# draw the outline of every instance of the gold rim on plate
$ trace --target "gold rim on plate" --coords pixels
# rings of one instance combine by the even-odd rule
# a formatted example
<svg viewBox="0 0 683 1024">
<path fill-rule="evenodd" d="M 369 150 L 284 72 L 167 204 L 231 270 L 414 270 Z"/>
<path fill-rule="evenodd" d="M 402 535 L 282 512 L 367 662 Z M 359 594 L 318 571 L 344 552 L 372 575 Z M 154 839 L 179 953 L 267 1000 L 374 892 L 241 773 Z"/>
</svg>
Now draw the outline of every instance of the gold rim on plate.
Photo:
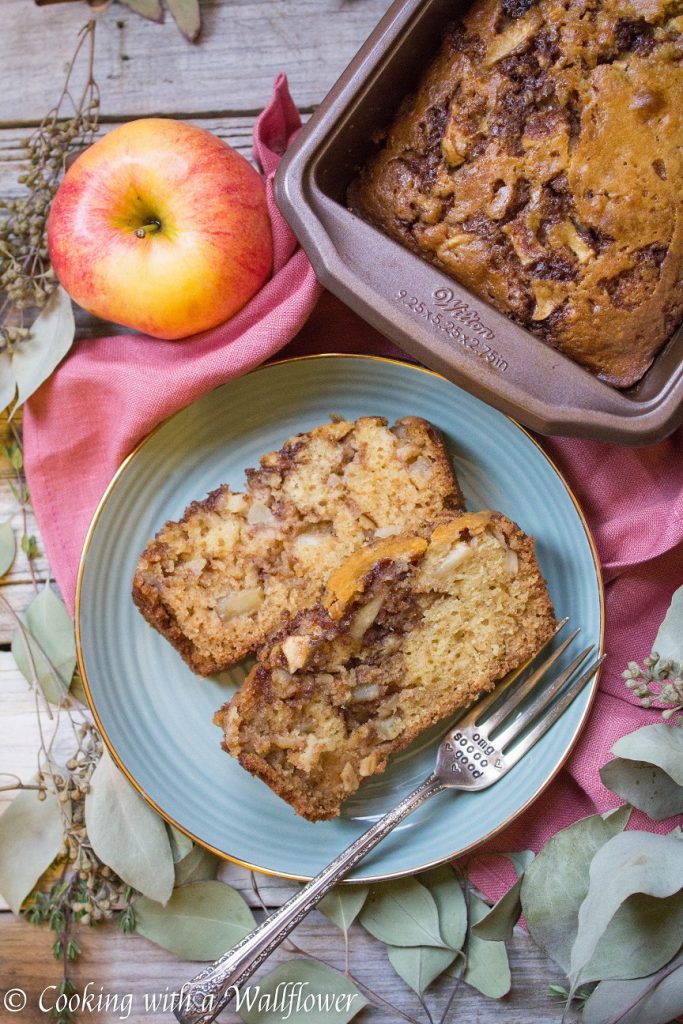
<svg viewBox="0 0 683 1024">
<path fill-rule="evenodd" d="M 74 611 L 77 659 L 85 693 L 96 724 L 111 756 L 126 778 L 163 819 L 197 844 L 224 860 L 268 876 L 294 881 L 308 881 L 312 876 L 280 872 L 242 860 L 203 841 L 162 809 L 141 786 L 126 767 L 110 740 L 97 711 L 90 689 L 85 668 L 80 632 L 80 608 L 82 581 L 89 549 L 99 518 L 111 493 L 123 472 L 141 450 L 175 414 L 162 421 L 134 448 L 117 469 L 98 504 L 86 533 L 78 568 Z M 589 716 L 597 690 L 601 671 L 600 667 L 593 678 L 588 701 L 575 730 L 560 761 L 528 800 L 507 819 L 471 844 L 448 855 L 403 871 L 345 880 L 345 884 L 368 884 L 414 875 L 468 854 L 498 834 L 524 813 L 533 802 L 543 793 L 566 763 Z M 600 615 L 599 656 L 604 653 L 605 614 L 603 580 L 596 546 L 579 501 L 561 471 L 536 440 L 521 424 L 511 417 L 505 416 L 537 449 L 560 480 L 572 502 L 581 522 L 590 546 L 594 564 L 599 597 Z M 349 353 L 321 353 L 270 361 L 252 370 L 250 374 L 258 373 L 273 366 L 316 359 L 360 359 L 395 364 L 452 383 L 442 375 L 427 368 L 401 360 L 383 356 Z"/>
</svg>

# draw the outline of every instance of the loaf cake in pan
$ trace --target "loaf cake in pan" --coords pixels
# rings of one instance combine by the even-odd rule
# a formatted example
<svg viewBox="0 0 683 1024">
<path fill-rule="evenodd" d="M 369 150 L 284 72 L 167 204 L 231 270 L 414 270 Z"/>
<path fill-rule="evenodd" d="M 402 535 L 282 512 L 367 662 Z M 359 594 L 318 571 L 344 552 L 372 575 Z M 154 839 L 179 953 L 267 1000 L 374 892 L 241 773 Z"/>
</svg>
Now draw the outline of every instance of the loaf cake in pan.
<svg viewBox="0 0 683 1024">
<path fill-rule="evenodd" d="M 468 289 L 613 386 L 625 389 L 640 379 L 683 318 L 683 7 L 663 0 L 475 0 L 447 30 L 441 50 L 414 93 L 403 104 L 375 154 L 351 184 L 347 197 L 351 209 L 442 269 Z"/>
</svg>

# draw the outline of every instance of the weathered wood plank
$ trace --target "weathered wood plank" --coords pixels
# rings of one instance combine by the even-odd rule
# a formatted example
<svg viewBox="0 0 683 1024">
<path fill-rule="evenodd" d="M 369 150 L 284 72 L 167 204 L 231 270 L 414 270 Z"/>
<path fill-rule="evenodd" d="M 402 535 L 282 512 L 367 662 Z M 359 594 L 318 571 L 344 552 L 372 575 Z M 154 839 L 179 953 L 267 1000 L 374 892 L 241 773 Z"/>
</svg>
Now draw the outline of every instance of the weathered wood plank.
<svg viewBox="0 0 683 1024">
<path fill-rule="evenodd" d="M 131 1010 L 129 1019 L 154 1024 L 167 1024 L 171 1013 L 146 1009 L 144 998 L 175 991 L 198 970 L 197 965 L 183 962 L 136 935 L 126 937 L 109 925 L 82 931 L 83 954 L 73 967 L 73 982 L 82 993 L 89 981 L 91 994 L 110 997 L 110 1008 L 82 1015 L 91 1024 L 112 1024 L 123 1015 L 112 1006 L 113 996 L 130 996 Z M 559 971 L 549 963 L 526 935 L 519 930 L 509 945 L 514 990 L 502 1001 L 490 1001 L 463 983 L 455 997 L 450 1020 L 507 1024 L 557 1024 L 562 1008 L 548 996 L 548 982 L 562 979 Z M 2 913 L 0 917 L 0 961 L 3 965 L 0 993 L 17 986 L 26 991 L 31 1012 L 27 1019 L 39 1019 L 38 998 L 47 986 L 60 983 L 59 967 L 50 955 L 51 933 Z M 427 1020 L 417 998 L 394 973 L 387 960 L 385 949 L 356 925 L 351 932 L 351 971 L 380 995 L 419 1021 Z M 294 937 L 297 945 L 340 969 L 344 967 L 342 937 L 315 913 L 297 929 Z M 437 1020 L 445 1008 L 454 983 L 449 978 L 435 982 L 426 999 Z M 358 1017 L 359 1024 L 401 1020 L 395 1012 L 367 1007 Z M 259 977 L 293 955 L 281 948 L 251 983 L 258 984 Z M 223 1024 L 239 1024 L 240 1016 L 231 1008 L 219 1017 Z M 567 1017 L 568 1024 L 578 1019 L 572 1014 Z"/>
<path fill-rule="evenodd" d="M 317 104 L 389 5 L 389 0 L 208 0 L 202 6 L 204 28 L 200 45 L 192 46 L 181 36 L 170 17 L 163 26 L 144 20 L 117 3 L 98 16 L 96 74 L 102 93 L 102 114 L 107 117 L 149 116 L 154 113 L 233 113 L 259 110 L 267 102 L 275 75 L 286 70 L 295 101 L 304 108 Z M 77 33 L 90 14 L 82 4 L 38 7 L 23 0 L 3 0 L 0 15 L 0 65 L 7 87 L 0 93 L 0 123 L 33 123 L 41 120 L 57 98 L 66 65 L 74 48 Z M 75 76 L 74 91 L 78 92 L 79 76 Z"/>
<path fill-rule="evenodd" d="M 32 130 L 26 127 L 0 128 L 0 196 L 9 198 L 22 194 L 24 187 L 18 183 L 17 178 L 24 168 L 25 153 L 23 143 Z M 256 115 L 250 115 L 201 118 L 197 117 L 189 118 L 191 122 L 199 125 L 213 132 L 248 158 L 251 158 L 252 130 Z M 100 135 L 112 129 L 118 122 L 106 122 L 100 126 Z"/>
<path fill-rule="evenodd" d="M 9 785 L 12 780 L 8 774 L 17 775 L 24 782 L 31 781 L 36 771 L 41 727 L 48 742 L 54 730 L 58 727 L 58 736 L 54 748 L 55 756 L 67 759 L 73 747 L 73 735 L 64 715 L 60 724 L 58 712 L 54 712 L 52 721 L 41 699 L 38 703 L 28 684 L 17 668 L 12 655 L 9 651 L 0 651 L 0 786 Z M 0 792 L 0 813 L 13 798 L 14 792 Z"/>
</svg>

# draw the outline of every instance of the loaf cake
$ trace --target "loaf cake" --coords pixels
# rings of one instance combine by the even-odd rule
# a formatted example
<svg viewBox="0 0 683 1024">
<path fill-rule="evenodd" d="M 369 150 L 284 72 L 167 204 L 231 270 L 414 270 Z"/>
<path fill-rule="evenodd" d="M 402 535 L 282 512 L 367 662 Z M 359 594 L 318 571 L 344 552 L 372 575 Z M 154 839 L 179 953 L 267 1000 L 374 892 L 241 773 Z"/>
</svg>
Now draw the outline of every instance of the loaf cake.
<svg viewBox="0 0 683 1024">
<path fill-rule="evenodd" d="M 668 0 L 475 0 L 447 31 L 442 48 L 415 93 L 404 103 L 377 152 L 352 183 L 347 197 L 351 209 L 442 269 L 471 291 L 612 385 L 624 388 L 637 382 L 683 318 L 683 6 Z"/>
<path fill-rule="evenodd" d="M 498 512 L 461 514 L 436 526 L 430 536 L 403 535 L 384 539 L 358 550 L 331 574 L 325 591 L 313 606 L 297 614 L 260 652 L 258 660 L 239 692 L 216 715 L 214 721 L 224 730 L 224 749 L 310 821 L 338 816 L 342 801 L 357 790 L 364 778 L 385 770 L 389 755 L 405 747 L 418 734 L 491 689 L 497 680 L 532 657 L 555 630 L 553 609 L 534 555 L 533 540 Z"/>
<path fill-rule="evenodd" d="M 441 436 L 433 426 L 419 418 L 405 417 L 391 427 L 380 417 L 364 417 L 354 422 L 339 419 L 288 440 L 280 450 L 263 456 L 258 469 L 247 470 L 247 491 L 239 494 L 222 485 L 202 501 L 192 503 L 179 522 L 168 522 L 141 555 L 133 583 L 133 599 L 146 619 L 173 644 L 194 671 L 205 676 L 224 669 L 265 642 L 284 618 L 311 604 L 330 572 L 357 548 L 375 539 L 410 530 L 426 530 L 444 514 L 462 506 L 462 497 Z"/>
</svg>

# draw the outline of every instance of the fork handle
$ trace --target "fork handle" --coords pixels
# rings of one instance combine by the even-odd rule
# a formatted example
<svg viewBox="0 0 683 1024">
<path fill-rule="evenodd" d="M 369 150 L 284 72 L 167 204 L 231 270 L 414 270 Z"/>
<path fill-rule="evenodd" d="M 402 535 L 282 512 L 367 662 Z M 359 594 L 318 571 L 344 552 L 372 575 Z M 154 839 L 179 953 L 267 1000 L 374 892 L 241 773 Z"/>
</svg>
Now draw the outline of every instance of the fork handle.
<svg viewBox="0 0 683 1024">
<path fill-rule="evenodd" d="M 182 1024 L 211 1024 L 236 995 L 237 991 L 327 893 L 340 881 L 399 823 L 432 796 L 445 787 L 436 775 L 432 774 L 414 790 L 359 837 L 306 885 L 234 947 L 213 963 L 206 967 L 181 989 L 179 1004 L 174 1010 L 176 1019 Z"/>
</svg>

